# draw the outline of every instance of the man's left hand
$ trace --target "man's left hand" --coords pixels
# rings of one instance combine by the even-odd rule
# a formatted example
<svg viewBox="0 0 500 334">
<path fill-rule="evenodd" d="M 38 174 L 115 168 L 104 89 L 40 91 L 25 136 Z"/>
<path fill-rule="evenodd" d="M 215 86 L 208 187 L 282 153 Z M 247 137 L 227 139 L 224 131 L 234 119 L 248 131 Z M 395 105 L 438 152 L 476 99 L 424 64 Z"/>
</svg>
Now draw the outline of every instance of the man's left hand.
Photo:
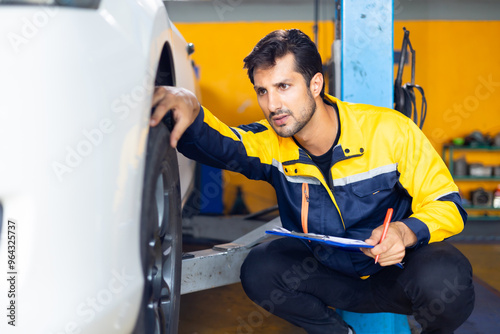
<svg viewBox="0 0 500 334">
<path fill-rule="evenodd" d="M 374 258 L 380 254 L 378 263 L 382 266 L 390 266 L 401 262 L 405 255 L 406 248 L 416 244 L 417 238 L 413 231 L 405 224 L 399 221 L 390 223 L 385 239 L 381 243 L 380 241 L 383 230 L 383 224 L 375 229 L 374 229 L 369 239 L 365 240 L 366 243 L 375 247 L 371 248 L 362 248 L 363 253 L 368 256 Z"/>
</svg>

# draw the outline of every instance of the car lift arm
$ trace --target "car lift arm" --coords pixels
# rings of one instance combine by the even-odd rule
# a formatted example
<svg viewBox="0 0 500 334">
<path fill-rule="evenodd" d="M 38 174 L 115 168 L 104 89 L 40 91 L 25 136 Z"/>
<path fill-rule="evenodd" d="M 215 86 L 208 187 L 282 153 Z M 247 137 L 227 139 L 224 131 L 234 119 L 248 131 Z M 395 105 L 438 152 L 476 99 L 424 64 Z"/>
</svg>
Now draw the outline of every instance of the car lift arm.
<svg viewBox="0 0 500 334">
<path fill-rule="evenodd" d="M 240 269 L 242 264 L 252 247 L 260 243 L 276 239 L 276 236 L 272 236 L 265 233 L 265 231 L 281 226 L 281 219 L 278 217 L 265 224 L 230 243 L 222 244 L 214 246 L 213 248 L 189 253 L 191 256 L 182 260 L 182 272 L 181 295 L 184 294 L 226 285 L 239 282 Z"/>
</svg>

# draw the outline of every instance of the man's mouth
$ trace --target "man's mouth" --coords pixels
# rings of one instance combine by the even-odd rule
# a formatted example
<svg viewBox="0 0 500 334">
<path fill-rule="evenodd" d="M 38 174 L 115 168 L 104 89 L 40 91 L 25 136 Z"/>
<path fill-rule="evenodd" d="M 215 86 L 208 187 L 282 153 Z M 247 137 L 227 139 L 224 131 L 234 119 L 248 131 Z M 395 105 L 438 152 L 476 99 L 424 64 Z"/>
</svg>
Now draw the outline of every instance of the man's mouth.
<svg viewBox="0 0 500 334">
<path fill-rule="evenodd" d="M 289 117 L 289 115 L 287 114 L 283 114 L 276 116 L 272 117 L 272 121 L 278 126 L 283 126 L 287 121 Z"/>
</svg>

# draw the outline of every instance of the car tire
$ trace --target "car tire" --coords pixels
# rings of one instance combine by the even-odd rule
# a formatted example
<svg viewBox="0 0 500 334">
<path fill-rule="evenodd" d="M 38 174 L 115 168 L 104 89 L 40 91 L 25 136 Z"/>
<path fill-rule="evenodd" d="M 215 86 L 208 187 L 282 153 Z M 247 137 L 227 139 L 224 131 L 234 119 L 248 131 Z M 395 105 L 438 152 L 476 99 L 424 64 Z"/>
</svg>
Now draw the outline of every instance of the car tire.
<svg viewBox="0 0 500 334">
<path fill-rule="evenodd" d="M 161 123 L 157 126 L 150 129 L 147 146 L 146 161 L 142 199 L 140 240 L 141 246 L 141 258 L 144 276 L 144 290 L 140 310 L 133 334 L 177 334 L 179 318 L 182 244 L 180 185 L 176 151 L 169 145 L 170 133 L 165 123 Z"/>
</svg>

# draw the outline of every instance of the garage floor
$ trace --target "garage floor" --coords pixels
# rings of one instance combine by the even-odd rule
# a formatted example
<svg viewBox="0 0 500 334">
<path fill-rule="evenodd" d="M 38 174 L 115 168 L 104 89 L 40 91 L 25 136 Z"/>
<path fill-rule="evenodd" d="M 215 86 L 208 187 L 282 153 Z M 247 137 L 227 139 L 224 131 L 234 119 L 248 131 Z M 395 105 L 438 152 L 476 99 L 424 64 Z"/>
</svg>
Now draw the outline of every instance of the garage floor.
<svg viewBox="0 0 500 334">
<path fill-rule="evenodd" d="M 244 293 L 239 283 L 224 287 L 183 295 L 181 301 L 180 334 L 227 334 L 268 333 L 285 334 L 306 333 L 303 330 L 291 325 L 277 317 L 273 316 L 251 302 Z M 497 240 L 477 242 L 483 237 L 469 238 L 454 240 L 455 246 L 461 250 L 471 261 L 474 271 L 476 287 L 476 307 L 468 321 L 454 333 L 459 334 L 493 333 L 498 330 L 497 325 L 500 318 L 500 244 Z M 496 225 L 495 232 L 500 235 L 500 225 Z"/>
</svg>

